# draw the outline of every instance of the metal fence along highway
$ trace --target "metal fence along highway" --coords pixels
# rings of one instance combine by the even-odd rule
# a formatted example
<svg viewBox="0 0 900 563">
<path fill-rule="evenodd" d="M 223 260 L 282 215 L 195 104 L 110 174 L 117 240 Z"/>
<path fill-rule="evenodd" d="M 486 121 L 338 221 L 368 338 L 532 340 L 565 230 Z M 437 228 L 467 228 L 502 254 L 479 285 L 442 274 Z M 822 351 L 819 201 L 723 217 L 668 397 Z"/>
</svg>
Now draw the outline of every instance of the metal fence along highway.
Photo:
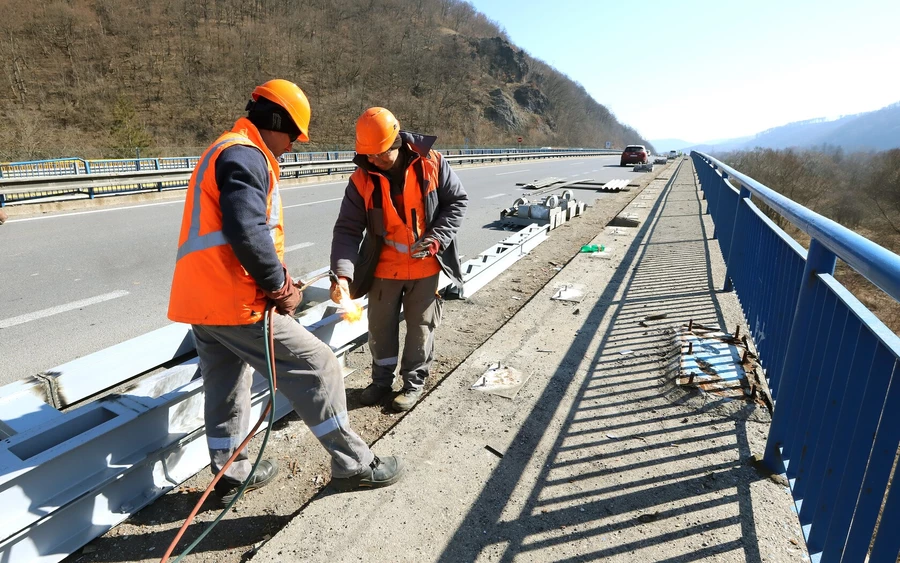
<svg viewBox="0 0 900 563">
<path fill-rule="evenodd" d="M 109 160 L 86 160 L 75 158 L 0 164 L 0 208 L 8 204 L 43 200 L 49 198 L 93 198 L 98 196 L 185 188 L 199 157 L 179 157 Z M 594 156 L 606 154 L 618 154 L 618 151 L 598 149 L 452 149 L 442 152 L 450 162 L 462 164 L 481 162 L 485 163 L 555 157 Z M 352 162 L 353 152 L 286 153 L 281 159 L 281 178 L 285 179 L 352 172 L 355 166 Z"/>
<path fill-rule="evenodd" d="M 726 289 L 736 289 L 776 402 L 764 462 L 777 473 L 786 472 L 812 560 L 821 562 L 854 561 L 893 562 L 900 545 L 900 487 L 889 485 L 900 441 L 900 340 L 833 276 L 839 258 L 894 299 L 900 301 L 900 256 L 813 212 L 704 153 L 691 154 L 716 228 L 715 234 L 727 266 Z M 759 200 L 811 237 L 808 252 L 767 217 L 754 202 Z"/>
</svg>

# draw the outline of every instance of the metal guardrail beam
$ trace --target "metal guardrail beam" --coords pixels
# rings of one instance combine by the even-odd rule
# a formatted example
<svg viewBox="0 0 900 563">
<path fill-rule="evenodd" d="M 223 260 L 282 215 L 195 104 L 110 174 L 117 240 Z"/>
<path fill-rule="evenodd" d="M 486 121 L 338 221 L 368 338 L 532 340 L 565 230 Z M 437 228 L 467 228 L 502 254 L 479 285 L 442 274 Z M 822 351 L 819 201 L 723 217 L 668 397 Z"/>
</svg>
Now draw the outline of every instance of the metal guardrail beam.
<svg viewBox="0 0 900 563">
<path fill-rule="evenodd" d="M 96 195 L 150 190 L 179 189 L 186 186 L 191 176 L 191 169 L 174 169 L 126 172 L 108 172 L 77 176 L 41 176 L 0 178 L 0 207 L 10 203 L 52 197 L 85 195 L 91 199 Z M 338 160 L 324 160 L 305 162 L 286 162 L 281 164 L 281 178 L 286 179 L 312 175 L 324 175 L 336 173 L 352 172 L 356 167 L 350 159 Z M 609 150 L 578 152 L 544 152 L 446 156 L 447 161 L 458 163 L 493 162 L 500 160 L 523 160 L 580 156 L 594 156 L 610 154 Z"/>
<path fill-rule="evenodd" d="M 0 561 L 7 563 L 56 563 L 203 469 L 209 463 L 203 423 L 203 383 L 196 378 L 197 357 L 140 379 L 140 375 L 194 352 L 188 326 L 177 323 L 58 367 L 37 378 L 30 378 L 0 388 L 0 464 Z M 323 278 L 304 291 L 306 302 L 315 304 L 299 316 L 298 321 L 340 355 L 364 342 L 367 335 L 367 316 L 357 323 L 345 322 L 329 296 L 329 281 Z M 532 225 L 465 263 L 463 297 L 471 295 L 548 237 L 546 226 Z M 254 373 L 251 419 L 258 416 L 267 401 L 268 389 L 264 376 Z M 130 387 L 62 413 L 58 408 L 134 381 Z M 290 412 L 289 403 L 279 394 L 276 398 L 276 419 Z M 444 275 L 440 285 L 445 288 L 450 282 Z M 367 299 L 356 300 L 367 311 Z M 311 278 L 325 268 L 309 274 Z"/>
</svg>

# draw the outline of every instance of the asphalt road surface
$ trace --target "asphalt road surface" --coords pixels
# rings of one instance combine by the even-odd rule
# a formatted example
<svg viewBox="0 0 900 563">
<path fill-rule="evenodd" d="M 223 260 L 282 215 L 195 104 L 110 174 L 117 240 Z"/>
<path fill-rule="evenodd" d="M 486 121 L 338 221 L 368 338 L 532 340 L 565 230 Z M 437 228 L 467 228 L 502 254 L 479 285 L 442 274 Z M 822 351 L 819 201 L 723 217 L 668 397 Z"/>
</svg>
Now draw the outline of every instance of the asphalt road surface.
<svg viewBox="0 0 900 563">
<path fill-rule="evenodd" d="M 10 219 L 0 230 L 0 386 L 43 371 L 169 324 L 166 312 L 184 196 L 184 191 L 174 198 L 145 203 L 128 202 L 128 197 L 118 206 Z M 619 155 L 600 157 L 558 159 L 456 169 L 471 199 L 459 239 L 464 262 L 512 233 L 497 226 L 500 210 L 527 192 L 514 184 L 549 177 L 606 181 L 616 178 L 632 178 L 640 175 L 618 165 Z M 325 181 L 316 184 L 282 185 L 286 233 L 286 261 L 293 277 L 328 265 L 331 234 L 346 182 Z M 575 198 L 589 203 L 604 195 L 592 190 L 575 190 Z"/>
</svg>

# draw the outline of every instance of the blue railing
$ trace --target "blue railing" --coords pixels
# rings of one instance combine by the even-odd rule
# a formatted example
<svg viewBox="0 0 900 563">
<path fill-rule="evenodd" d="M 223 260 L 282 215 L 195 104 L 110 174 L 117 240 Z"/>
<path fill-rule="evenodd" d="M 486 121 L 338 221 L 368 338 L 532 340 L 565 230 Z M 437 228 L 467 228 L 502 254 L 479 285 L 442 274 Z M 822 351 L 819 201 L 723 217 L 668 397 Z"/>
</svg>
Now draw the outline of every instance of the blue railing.
<svg viewBox="0 0 900 563">
<path fill-rule="evenodd" d="M 94 173 L 136 172 L 140 171 L 192 169 L 200 158 L 196 156 L 182 157 L 87 160 L 75 157 L 46 160 L 0 163 L 0 178 L 19 178 L 53 176 L 65 176 L 88 175 Z M 352 151 L 318 151 L 320 152 L 287 153 L 282 156 L 282 163 L 300 163 L 350 159 L 356 154 Z M 505 154 L 550 152 L 550 149 L 519 149 L 498 148 L 494 149 L 440 149 L 445 156 Z M 555 149 L 551 152 L 575 153 L 585 151 L 593 151 L 597 149 Z"/>
<path fill-rule="evenodd" d="M 727 265 L 725 290 L 734 287 L 751 330 L 776 403 L 764 459 L 770 468 L 787 474 L 812 562 L 849 562 L 896 563 L 900 550 L 900 485 L 891 487 L 892 471 L 900 442 L 900 339 L 833 277 L 838 257 L 894 299 L 900 302 L 900 256 L 809 210 L 709 156 L 694 152 L 692 158 L 715 225 L 715 234 Z M 810 236 L 808 252 L 765 216 L 753 201 L 760 201 Z"/>
</svg>

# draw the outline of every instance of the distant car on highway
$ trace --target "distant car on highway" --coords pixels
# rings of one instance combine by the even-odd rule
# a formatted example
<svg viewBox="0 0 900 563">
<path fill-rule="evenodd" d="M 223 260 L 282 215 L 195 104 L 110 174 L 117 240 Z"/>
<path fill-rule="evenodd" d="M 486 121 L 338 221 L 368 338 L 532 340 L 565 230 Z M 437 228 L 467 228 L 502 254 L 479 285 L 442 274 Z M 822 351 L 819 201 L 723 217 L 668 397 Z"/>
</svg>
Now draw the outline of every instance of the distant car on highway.
<svg viewBox="0 0 900 563">
<path fill-rule="evenodd" d="M 677 158 L 677 154 L 678 154 L 676 150 L 670 150 L 668 154 L 668 159 L 673 159 Z"/>
<path fill-rule="evenodd" d="M 643 145 L 627 145 L 620 158 L 620 166 L 625 166 L 629 164 L 644 164 L 649 162 L 649 153 Z"/>
</svg>

